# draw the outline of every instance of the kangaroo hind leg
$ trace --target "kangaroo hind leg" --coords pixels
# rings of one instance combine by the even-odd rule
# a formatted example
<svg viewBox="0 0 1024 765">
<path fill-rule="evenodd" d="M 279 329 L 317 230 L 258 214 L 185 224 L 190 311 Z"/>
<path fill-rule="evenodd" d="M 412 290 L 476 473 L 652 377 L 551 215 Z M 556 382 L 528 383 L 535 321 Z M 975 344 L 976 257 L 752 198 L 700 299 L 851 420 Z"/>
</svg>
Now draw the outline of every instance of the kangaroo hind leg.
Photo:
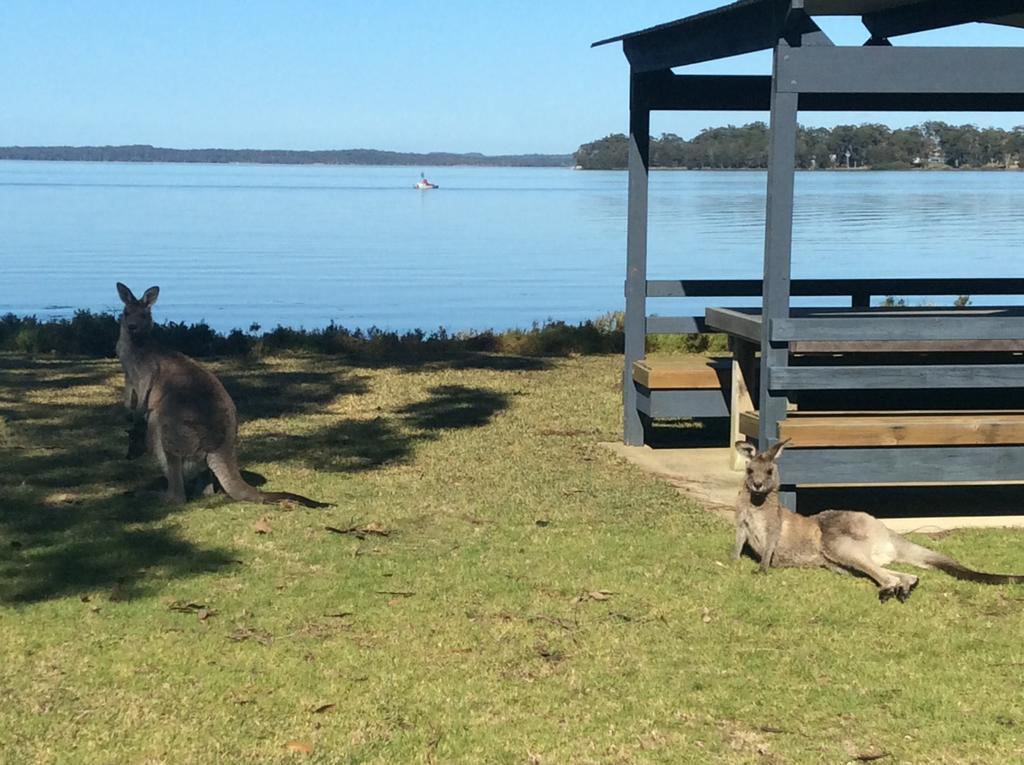
<svg viewBox="0 0 1024 765">
<path fill-rule="evenodd" d="M 905 602 L 918 583 L 918 577 L 889 570 L 880 565 L 873 559 L 870 541 L 843 537 L 830 540 L 823 552 L 829 563 L 850 571 L 868 576 L 879 585 L 879 598 L 882 603 L 894 596 L 901 602 Z"/>
<path fill-rule="evenodd" d="M 165 454 L 163 460 L 165 467 L 165 474 L 168 484 L 166 498 L 170 503 L 178 505 L 186 502 L 186 496 L 184 478 L 183 461 L 181 457 L 177 455 Z"/>
</svg>

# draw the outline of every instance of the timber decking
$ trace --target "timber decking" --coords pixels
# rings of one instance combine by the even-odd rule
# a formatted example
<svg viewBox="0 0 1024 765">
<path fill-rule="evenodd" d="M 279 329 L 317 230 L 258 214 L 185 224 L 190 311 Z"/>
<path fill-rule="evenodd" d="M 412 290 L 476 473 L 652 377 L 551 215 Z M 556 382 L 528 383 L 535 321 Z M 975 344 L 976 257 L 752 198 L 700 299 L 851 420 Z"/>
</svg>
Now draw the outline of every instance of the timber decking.
<svg viewBox="0 0 1024 765">
<path fill-rule="evenodd" d="M 790 412 L 785 420 L 779 423 L 779 439 L 791 439 L 790 448 L 973 446 L 999 446 L 1024 445 L 1024 410 L 1018 411 L 925 411 L 883 412 Z M 738 420 L 741 434 L 757 438 L 759 422 L 758 412 L 742 412 Z"/>
</svg>

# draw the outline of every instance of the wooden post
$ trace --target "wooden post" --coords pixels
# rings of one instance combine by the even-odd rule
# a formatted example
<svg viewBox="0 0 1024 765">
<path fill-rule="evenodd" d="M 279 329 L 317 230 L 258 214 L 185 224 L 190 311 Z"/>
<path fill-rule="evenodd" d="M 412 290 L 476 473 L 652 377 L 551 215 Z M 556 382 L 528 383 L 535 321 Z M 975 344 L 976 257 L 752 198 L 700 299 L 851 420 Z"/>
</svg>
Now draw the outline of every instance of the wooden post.
<svg viewBox="0 0 1024 765">
<path fill-rule="evenodd" d="M 733 355 L 730 404 L 730 438 L 729 443 L 731 459 L 730 465 L 733 470 L 742 470 L 746 461 L 732 447 L 736 442 L 745 438 L 740 432 L 739 425 L 740 414 L 745 411 L 750 411 L 755 408 L 749 391 L 754 384 L 755 346 L 751 343 L 733 336 L 730 340 Z"/>
<path fill-rule="evenodd" d="M 627 264 L 625 286 L 623 399 L 624 415 L 624 444 L 638 446 L 644 444 L 644 428 L 637 407 L 637 397 L 632 375 L 633 362 L 644 358 L 646 334 L 646 300 L 649 148 L 649 124 L 650 120 L 649 97 L 644 84 L 636 73 L 631 71 L 630 84 L 630 132 L 628 166 Z"/>
<path fill-rule="evenodd" d="M 775 394 L 769 389 L 770 368 L 785 367 L 788 363 L 788 346 L 784 343 L 773 345 L 771 341 L 771 329 L 774 318 L 789 318 L 791 265 L 792 228 L 798 100 L 798 93 L 783 91 L 778 75 L 791 49 L 785 40 L 780 40 L 774 51 L 768 164 L 763 289 L 758 445 L 762 451 L 778 439 L 778 423 L 785 420 L 788 402 L 786 396 Z M 783 498 L 793 502 L 792 492 L 787 492 Z"/>
</svg>

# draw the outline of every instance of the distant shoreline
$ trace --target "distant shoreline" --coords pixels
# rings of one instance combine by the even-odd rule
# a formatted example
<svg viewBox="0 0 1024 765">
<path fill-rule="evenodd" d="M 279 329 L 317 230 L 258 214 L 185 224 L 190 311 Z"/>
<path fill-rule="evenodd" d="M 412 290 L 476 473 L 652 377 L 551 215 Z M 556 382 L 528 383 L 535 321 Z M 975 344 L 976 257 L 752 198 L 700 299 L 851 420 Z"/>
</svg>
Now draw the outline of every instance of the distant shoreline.
<svg viewBox="0 0 1024 765">
<path fill-rule="evenodd" d="M 154 163 L 277 165 L 365 165 L 408 166 L 529 167 L 571 167 L 575 164 L 571 154 L 541 154 L 487 155 L 475 153 L 430 152 L 426 153 L 398 152 L 370 149 L 320 150 L 194 149 L 174 149 L 140 145 L 119 146 L 44 146 L 28 147 L 16 146 L 0 147 L 0 160 Z"/>
</svg>

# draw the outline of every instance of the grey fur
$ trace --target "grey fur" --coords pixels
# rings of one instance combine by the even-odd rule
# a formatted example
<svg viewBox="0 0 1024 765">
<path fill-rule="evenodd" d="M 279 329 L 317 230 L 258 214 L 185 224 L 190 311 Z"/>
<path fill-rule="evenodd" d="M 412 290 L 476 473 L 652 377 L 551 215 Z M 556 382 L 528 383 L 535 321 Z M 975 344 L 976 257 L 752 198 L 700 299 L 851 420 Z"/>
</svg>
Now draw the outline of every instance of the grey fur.
<svg viewBox="0 0 1024 765">
<path fill-rule="evenodd" d="M 918 577 L 884 568 L 891 563 L 906 563 L 922 568 L 935 568 L 961 579 L 990 584 L 1024 583 L 1024 576 L 984 573 L 967 568 L 954 559 L 912 542 L 890 530 L 880 521 L 867 513 L 841 510 L 828 510 L 806 517 L 793 512 L 781 504 L 779 497 L 780 478 L 777 461 L 789 441 L 783 441 L 758 454 L 750 444 L 738 441 L 734 448 L 747 459 L 745 479 L 737 499 L 734 560 L 739 558 L 745 545 L 749 545 L 760 560 L 761 570 L 765 572 L 772 567 L 822 567 L 840 573 L 862 574 L 877 582 L 881 602 L 894 596 L 903 603 L 918 583 Z"/>
</svg>

